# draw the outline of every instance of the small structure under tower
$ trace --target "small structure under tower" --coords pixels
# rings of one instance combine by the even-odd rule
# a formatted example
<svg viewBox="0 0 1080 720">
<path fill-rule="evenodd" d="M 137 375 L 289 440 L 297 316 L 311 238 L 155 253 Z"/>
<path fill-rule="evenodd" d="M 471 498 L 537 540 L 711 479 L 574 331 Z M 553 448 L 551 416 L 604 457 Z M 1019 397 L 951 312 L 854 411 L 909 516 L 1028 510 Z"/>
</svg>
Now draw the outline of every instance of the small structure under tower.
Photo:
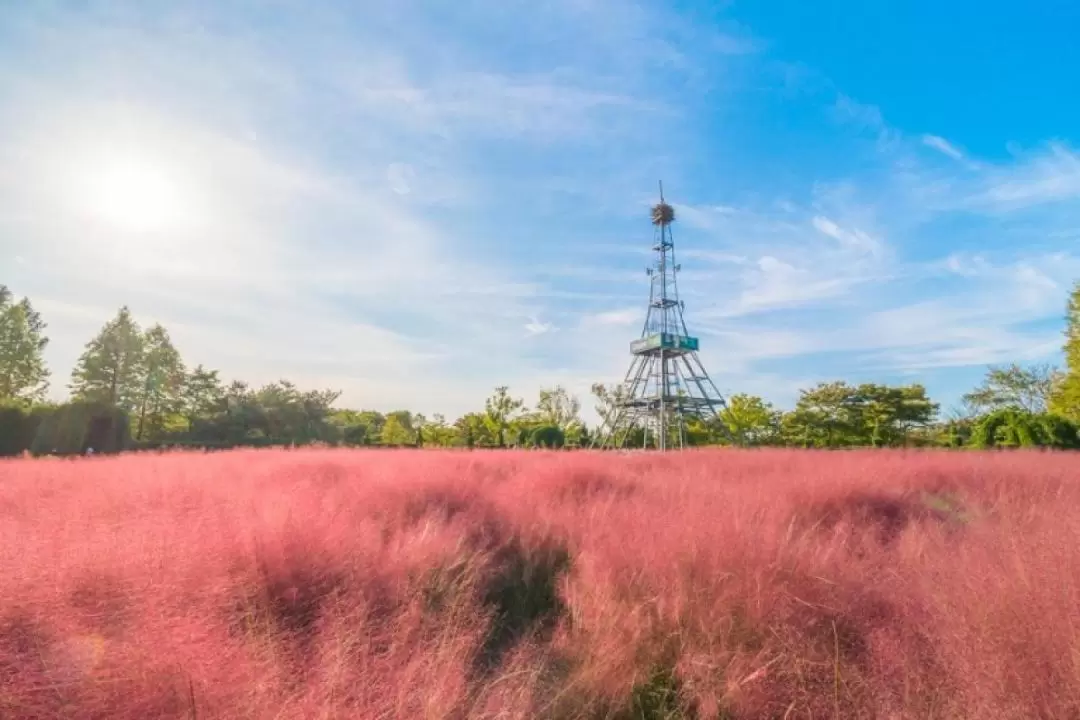
<svg viewBox="0 0 1080 720">
<path fill-rule="evenodd" d="M 671 227 L 675 219 L 674 208 L 665 202 L 661 185 L 659 203 L 652 208 L 652 222 L 655 228 L 654 263 L 646 271 L 651 280 L 650 300 L 641 336 L 629 345 L 633 360 L 616 397 L 616 405 L 594 439 L 593 446 L 622 448 L 630 444 L 662 450 L 686 446 L 687 419 L 696 418 L 719 430 L 731 440 L 732 436 L 717 414 L 726 404 L 698 357 L 699 339 L 688 333 L 683 314 L 684 304 L 679 298 L 677 279 L 680 267 L 676 262 Z"/>
</svg>

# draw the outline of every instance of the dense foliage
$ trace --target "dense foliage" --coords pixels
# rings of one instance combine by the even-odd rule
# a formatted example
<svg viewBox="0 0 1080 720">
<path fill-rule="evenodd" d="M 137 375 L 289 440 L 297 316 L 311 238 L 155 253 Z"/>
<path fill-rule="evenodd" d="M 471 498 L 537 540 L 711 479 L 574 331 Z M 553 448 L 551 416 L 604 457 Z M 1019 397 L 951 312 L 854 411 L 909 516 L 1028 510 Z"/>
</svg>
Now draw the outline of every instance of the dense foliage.
<svg viewBox="0 0 1080 720">
<path fill-rule="evenodd" d="M 86 345 L 73 370 L 69 385 L 72 405 L 43 405 L 49 374 L 43 359 L 46 326 L 27 298 L 16 301 L 9 289 L 0 287 L 0 454 L 11 455 L 26 451 L 63 454 L 128 448 L 269 446 L 315 444 L 398 447 L 586 447 L 596 431 L 580 420 L 581 401 L 561 386 L 543 389 L 532 406 L 500 385 L 478 410 L 450 422 L 440 414 L 429 417 L 406 410 L 387 411 L 336 409 L 337 390 L 302 390 L 285 380 L 255 388 L 242 381 L 225 382 L 214 369 L 187 366 L 166 329 L 159 324 L 144 330 L 125 306 Z M 737 394 L 730 397 L 717 425 L 687 427 L 687 441 L 693 445 L 731 444 L 812 448 L 925 446 L 1077 448 L 1080 405 L 1080 283 L 1069 300 L 1065 336 L 1066 368 L 1007 366 L 990 368 L 982 385 L 965 395 L 962 416 L 941 419 L 939 407 L 919 384 L 900 386 L 827 382 L 802 391 L 793 409 L 782 411 L 756 395 Z M 622 387 L 595 384 L 591 391 L 600 420 L 610 419 L 621 398 Z M 127 430 L 105 432 L 122 418 Z M 629 445 L 640 444 L 641 431 L 628 436 Z M 79 419 L 86 425 L 79 430 L 67 429 Z"/>
</svg>

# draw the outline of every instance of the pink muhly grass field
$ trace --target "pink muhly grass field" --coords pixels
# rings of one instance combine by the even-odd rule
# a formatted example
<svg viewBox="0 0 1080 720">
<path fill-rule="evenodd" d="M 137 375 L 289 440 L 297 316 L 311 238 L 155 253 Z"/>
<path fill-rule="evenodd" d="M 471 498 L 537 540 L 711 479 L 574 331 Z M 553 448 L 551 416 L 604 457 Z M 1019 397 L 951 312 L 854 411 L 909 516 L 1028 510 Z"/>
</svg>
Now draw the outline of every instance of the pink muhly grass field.
<svg viewBox="0 0 1080 720">
<path fill-rule="evenodd" d="M 662 455 L 587 453 L 277 450 L 0 462 L 0 718 L 552 718 L 1060 718 L 1080 715 L 1080 462 L 1075 454 L 709 451 Z"/>
</svg>

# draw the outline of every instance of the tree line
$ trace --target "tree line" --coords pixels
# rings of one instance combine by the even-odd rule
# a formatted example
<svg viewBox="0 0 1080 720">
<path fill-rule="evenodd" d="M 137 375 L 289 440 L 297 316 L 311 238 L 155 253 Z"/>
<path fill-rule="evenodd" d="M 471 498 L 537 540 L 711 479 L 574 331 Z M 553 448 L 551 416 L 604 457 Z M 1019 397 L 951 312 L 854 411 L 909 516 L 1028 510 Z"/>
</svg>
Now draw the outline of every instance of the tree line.
<svg viewBox="0 0 1080 720">
<path fill-rule="evenodd" d="M 561 386 L 543 389 L 532 404 L 512 394 L 507 386 L 497 387 L 481 407 L 454 420 L 402 410 L 387 412 L 335 408 L 340 393 L 335 390 L 302 390 L 285 379 L 256 388 L 240 380 L 224 381 L 217 370 L 186 364 L 165 327 L 157 323 L 144 330 L 125 306 L 87 342 L 67 382 L 70 399 L 59 404 L 46 401 L 52 377 L 44 359 L 46 324 L 27 298 L 16 299 L 8 288 L 0 284 L 0 454 L 72 454 L 172 447 L 228 448 L 246 446 L 301 445 L 498 448 L 503 447 L 586 447 L 599 429 L 580 420 L 581 401 Z M 945 417 L 921 384 L 894 386 L 870 383 L 824 382 L 802 391 L 794 407 L 784 411 L 749 393 L 731 396 L 716 422 L 690 423 L 685 432 L 691 445 L 728 444 L 725 426 L 741 445 L 816 448 L 923 446 L 1080 448 L 1080 282 L 1069 298 L 1065 332 L 1065 367 L 1010 365 L 990 368 L 981 385 L 963 396 L 962 407 Z M 621 399 L 621 386 L 596 383 L 590 391 L 601 421 L 612 418 Z M 641 444 L 642 432 L 627 442 Z"/>
</svg>

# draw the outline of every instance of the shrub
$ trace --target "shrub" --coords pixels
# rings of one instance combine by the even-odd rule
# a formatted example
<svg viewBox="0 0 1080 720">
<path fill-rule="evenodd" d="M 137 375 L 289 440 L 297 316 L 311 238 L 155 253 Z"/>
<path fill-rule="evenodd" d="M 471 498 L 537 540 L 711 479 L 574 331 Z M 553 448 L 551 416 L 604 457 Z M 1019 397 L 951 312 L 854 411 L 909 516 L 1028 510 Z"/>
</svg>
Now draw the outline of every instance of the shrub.
<svg viewBox="0 0 1080 720">
<path fill-rule="evenodd" d="M 1047 413 L 1035 414 L 1013 409 L 1001 409 L 978 419 L 971 436 L 971 445 L 980 448 L 995 448 L 1043 447 L 1058 449 L 1075 449 L 1080 447 L 1080 437 L 1077 426 L 1067 419 Z"/>
<path fill-rule="evenodd" d="M 553 449 L 565 446 L 565 435 L 563 431 L 560 427 L 553 425 L 545 425 L 534 428 L 529 435 L 528 444 L 533 447 Z"/>
<path fill-rule="evenodd" d="M 45 414 L 37 428 L 31 449 L 34 454 L 55 454 L 62 455 L 83 454 L 91 447 L 95 453 L 116 453 L 127 449 L 130 444 L 130 420 L 124 411 L 103 403 L 75 401 L 55 407 Z"/>
<path fill-rule="evenodd" d="M 37 431 L 49 409 L 48 406 L 28 407 L 20 403 L 0 404 L 0 456 L 16 456 L 31 449 Z"/>
</svg>

